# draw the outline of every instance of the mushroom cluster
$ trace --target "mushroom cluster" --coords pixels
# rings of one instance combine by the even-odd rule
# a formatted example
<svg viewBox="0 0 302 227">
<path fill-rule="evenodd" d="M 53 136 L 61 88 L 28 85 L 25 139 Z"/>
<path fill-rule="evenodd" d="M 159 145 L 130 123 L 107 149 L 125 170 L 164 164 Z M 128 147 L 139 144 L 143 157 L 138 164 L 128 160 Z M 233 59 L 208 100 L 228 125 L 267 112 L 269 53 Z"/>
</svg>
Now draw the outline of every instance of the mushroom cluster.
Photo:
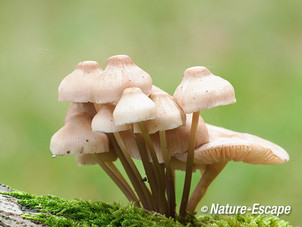
<svg viewBox="0 0 302 227">
<path fill-rule="evenodd" d="M 182 81 L 175 91 L 173 97 L 153 84 L 150 75 L 135 64 L 128 55 L 117 55 L 107 59 L 104 71 L 96 61 L 85 61 L 78 64 L 73 72 L 64 78 L 60 84 L 58 91 L 59 101 L 71 103 L 65 118 L 64 126 L 52 136 L 50 146 L 53 157 L 65 155 L 75 155 L 79 165 L 100 165 L 108 175 L 130 201 L 134 202 L 136 206 L 161 213 L 169 217 L 175 217 L 176 213 L 175 182 L 175 170 L 185 171 L 185 179 L 179 214 L 184 217 L 188 211 L 193 213 L 211 183 L 223 169 L 229 161 L 241 161 L 253 164 L 279 164 L 288 161 L 289 157 L 285 150 L 277 145 L 253 135 L 237 132 L 206 124 L 200 115 L 200 111 L 218 106 L 231 104 L 236 102 L 234 88 L 229 82 L 211 73 L 207 68 L 199 66 L 188 68 L 184 73 Z M 202 176 L 190 197 L 190 192 L 192 172 L 200 171 Z M 121 162 L 129 181 L 123 176 L 114 163 L 118 158 Z M 145 173 L 139 171 L 133 159 L 141 160 Z"/>
</svg>

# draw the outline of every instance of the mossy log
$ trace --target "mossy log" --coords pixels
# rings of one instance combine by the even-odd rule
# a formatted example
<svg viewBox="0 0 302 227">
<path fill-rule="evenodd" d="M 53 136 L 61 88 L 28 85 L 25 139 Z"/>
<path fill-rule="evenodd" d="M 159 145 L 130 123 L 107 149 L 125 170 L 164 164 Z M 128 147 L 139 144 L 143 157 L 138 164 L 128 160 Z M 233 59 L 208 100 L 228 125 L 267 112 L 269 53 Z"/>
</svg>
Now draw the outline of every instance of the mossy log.
<svg viewBox="0 0 302 227">
<path fill-rule="evenodd" d="M 287 222 L 274 216 L 256 215 L 218 215 L 202 216 L 198 218 L 192 215 L 182 220 L 176 217 L 177 221 L 171 218 L 167 218 L 162 215 L 153 212 L 149 212 L 134 206 L 134 204 L 130 204 L 123 206 L 117 203 L 109 204 L 98 202 L 85 201 L 77 199 L 62 199 L 51 195 L 41 196 L 37 196 L 11 189 L 4 185 L 0 184 L 0 226 L 54 226 L 108 226 L 167 226 L 172 227 L 176 226 L 180 227 L 189 226 L 241 226 L 252 227 L 263 226 L 286 227 L 291 225 Z"/>
<path fill-rule="evenodd" d="M 28 209 L 25 207 L 19 204 L 17 199 L 12 196 L 4 194 L 0 194 L 0 226 L 34 226 L 32 227 L 39 226 L 48 226 L 35 220 L 26 219 L 23 215 L 25 214 L 29 214 L 33 213 L 33 211 Z M 12 192 L 12 190 L 6 186 L 2 184 L 0 184 L 0 192 Z"/>
</svg>

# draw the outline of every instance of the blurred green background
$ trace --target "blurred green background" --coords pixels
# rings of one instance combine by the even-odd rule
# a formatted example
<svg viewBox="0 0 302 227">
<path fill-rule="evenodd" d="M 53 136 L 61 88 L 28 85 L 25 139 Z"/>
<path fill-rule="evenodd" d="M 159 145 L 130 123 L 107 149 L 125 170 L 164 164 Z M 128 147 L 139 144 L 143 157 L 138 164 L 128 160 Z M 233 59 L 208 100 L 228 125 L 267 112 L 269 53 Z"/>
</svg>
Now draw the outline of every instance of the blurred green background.
<svg viewBox="0 0 302 227">
<path fill-rule="evenodd" d="M 221 76 L 230 81 L 236 89 L 237 104 L 205 111 L 201 114 L 207 122 L 235 130 L 252 133 L 275 142 L 287 150 L 291 158 L 290 162 L 279 166 L 251 165 L 231 162 L 213 184 L 203 200 L 203 205 L 210 205 L 214 203 L 249 206 L 257 202 L 264 205 L 292 205 L 292 214 L 281 217 L 297 225 L 302 223 L 301 138 L 302 107 L 301 103 L 302 77 L 302 1 L 297 1 L 209 1 L 115 1 L 5 1 L 1 0 L 0 5 L 0 100 L 1 104 L 0 127 L 0 182 L 7 184 L 14 188 L 36 194 L 51 194 L 69 198 L 76 197 L 109 202 L 126 200 L 102 170 L 98 166 L 78 167 L 74 157 L 51 158 L 49 143 L 52 134 L 62 126 L 68 104 L 57 102 L 57 88 L 61 80 L 72 71 L 77 63 L 84 60 L 96 60 L 103 68 L 107 57 L 117 54 L 128 54 L 137 64 L 151 75 L 155 84 L 172 94 L 181 80 L 183 71 L 190 66 L 201 65 L 208 67 L 214 74 Z M 180 199 L 184 174 L 177 172 L 177 192 Z M 194 184 L 199 180 L 199 174 L 194 174 Z"/>
</svg>

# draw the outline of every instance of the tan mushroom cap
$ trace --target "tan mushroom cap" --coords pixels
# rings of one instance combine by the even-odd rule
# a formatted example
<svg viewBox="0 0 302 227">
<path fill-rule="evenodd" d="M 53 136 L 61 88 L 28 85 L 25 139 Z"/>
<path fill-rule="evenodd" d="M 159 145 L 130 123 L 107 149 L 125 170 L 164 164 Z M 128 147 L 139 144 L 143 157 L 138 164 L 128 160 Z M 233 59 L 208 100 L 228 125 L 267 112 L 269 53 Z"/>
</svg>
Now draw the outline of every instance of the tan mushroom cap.
<svg viewBox="0 0 302 227">
<path fill-rule="evenodd" d="M 197 67 L 192 67 L 185 70 L 184 75 L 182 81 L 175 91 L 173 97 L 178 104 L 183 109 L 185 113 L 191 113 L 208 109 L 218 106 L 226 105 L 231 104 L 236 102 L 235 94 L 233 86 L 226 80 L 214 75 L 205 67 L 199 66 L 195 66 Z"/>
<path fill-rule="evenodd" d="M 58 91 L 58 97 L 59 101 L 64 102 L 79 102 L 83 103 L 88 102 L 93 102 L 94 100 L 92 90 L 93 85 L 103 70 L 102 69 L 97 62 L 93 61 L 85 61 L 79 63 L 76 67 L 74 71 L 63 79 L 59 86 Z"/>
<path fill-rule="evenodd" d="M 114 122 L 116 125 L 120 125 L 134 123 L 148 120 L 156 118 L 156 107 L 152 100 L 143 93 L 140 88 L 128 88 L 123 91 L 121 98 L 117 104 L 113 113 Z"/>
<path fill-rule="evenodd" d="M 107 104 L 101 104 L 101 105 L 98 112 L 94 117 L 92 121 L 92 130 L 95 131 L 99 131 L 103 132 L 108 133 L 118 132 L 128 130 L 130 129 L 130 125 L 119 125 L 119 126 L 114 123 L 113 116 L 113 112 L 115 108 L 115 106 Z"/>
<path fill-rule="evenodd" d="M 144 71 L 136 65 L 129 56 L 125 55 L 116 55 L 108 58 L 106 64 L 106 68 L 98 79 L 93 89 L 94 98 L 96 103 L 111 103 L 116 104 L 119 100 L 122 94 L 123 90 L 129 87 L 138 87 L 148 96 L 151 92 L 152 88 L 152 80 L 149 74 Z"/>
<path fill-rule="evenodd" d="M 111 152 L 100 153 L 96 154 L 82 154 L 76 155 L 76 159 L 79 166 L 91 165 L 95 165 L 98 164 L 98 159 L 97 161 L 96 155 L 100 156 L 105 162 L 113 162 L 117 160 L 117 155 L 113 152 L 109 151 Z"/>
<path fill-rule="evenodd" d="M 212 164 L 225 161 L 241 161 L 252 164 L 267 164 L 271 165 L 276 164 L 280 164 L 288 161 L 289 157 L 287 153 L 284 149 L 277 145 L 271 142 L 253 135 L 245 133 L 241 133 L 233 131 L 219 127 L 207 124 L 208 131 L 210 136 L 209 143 L 203 145 L 195 149 L 195 164 Z"/>
<path fill-rule="evenodd" d="M 108 138 L 106 134 L 101 132 L 92 132 L 91 127 L 91 122 L 92 118 L 89 114 L 83 113 L 73 114 L 63 127 L 52 136 L 50 144 L 50 149 L 53 155 L 57 156 L 62 155 L 67 155 L 80 154 L 87 153 L 85 154 L 98 153 L 109 152 L 109 142 Z"/>
<path fill-rule="evenodd" d="M 153 101 L 156 107 L 156 116 L 154 119 L 146 121 L 145 124 L 146 129 L 149 134 L 154 133 L 158 131 L 161 131 L 173 129 L 185 124 L 186 116 L 180 107 L 174 101 L 172 97 L 167 93 L 155 86 L 152 87 L 152 92 L 149 98 Z M 134 126 L 134 132 L 137 133 L 141 131 L 136 123 Z"/>
<path fill-rule="evenodd" d="M 65 118 L 65 123 L 75 114 L 82 113 L 86 113 L 90 115 L 92 117 L 96 114 L 96 110 L 93 104 L 94 103 L 71 103 L 71 105 L 70 105 L 66 115 Z"/>
</svg>

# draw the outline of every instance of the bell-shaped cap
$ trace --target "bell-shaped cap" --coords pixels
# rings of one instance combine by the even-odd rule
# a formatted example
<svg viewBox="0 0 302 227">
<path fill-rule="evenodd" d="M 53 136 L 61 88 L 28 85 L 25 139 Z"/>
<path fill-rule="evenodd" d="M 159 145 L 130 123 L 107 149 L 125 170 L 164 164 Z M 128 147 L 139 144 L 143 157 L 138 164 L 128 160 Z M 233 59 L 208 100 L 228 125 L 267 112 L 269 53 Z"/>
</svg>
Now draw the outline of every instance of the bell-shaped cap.
<svg viewBox="0 0 302 227">
<path fill-rule="evenodd" d="M 148 120 L 156 118 L 156 107 L 152 100 L 143 93 L 140 88 L 128 88 L 123 91 L 122 96 L 115 108 L 113 113 L 114 123 L 117 125 L 129 124 Z"/>
<path fill-rule="evenodd" d="M 194 161 L 198 164 L 212 164 L 227 161 L 241 161 L 252 164 L 267 164 L 271 165 L 276 164 L 280 164 L 288 161 L 289 157 L 287 153 L 284 149 L 277 145 L 271 142 L 253 135 L 245 133 L 241 133 L 233 131 L 219 127 L 207 124 L 208 131 L 210 136 L 209 143 L 203 145 L 195 149 L 195 157 Z"/>
<path fill-rule="evenodd" d="M 117 125 L 114 123 L 113 116 L 113 112 L 115 108 L 115 106 L 107 104 L 101 104 L 101 105 L 98 112 L 94 117 L 92 121 L 92 130 L 95 131 L 99 131 L 107 133 L 111 133 L 123 131 L 128 130 L 130 129 L 130 125 Z"/>
<path fill-rule="evenodd" d="M 79 102 L 83 103 L 88 102 L 94 102 L 92 90 L 93 85 L 103 70 L 102 69 L 97 62 L 93 61 L 85 61 L 79 63 L 76 67 L 74 71 L 63 79 L 59 86 L 58 91 L 58 95 L 59 101 L 64 102 Z"/>
<path fill-rule="evenodd" d="M 93 153 L 98 153 L 109 152 L 109 140 L 106 134 L 101 132 L 92 132 L 91 127 L 91 123 L 92 117 L 88 114 L 84 113 L 80 113 L 72 116 L 59 131 L 54 134 L 51 139 L 50 145 L 50 149 L 53 155 L 57 156 L 64 155 L 82 154 L 84 153 L 88 154 Z"/>
<path fill-rule="evenodd" d="M 93 104 L 94 103 L 71 103 L 71 104 L 68 109 L 67 113 L 65 117 L 65 123 L 71 118 L 72 118 L 73 115 L 81 113 L 85 113 L 91 116 L 92 117 L 96 114 L 96 110 Z"/>
<path fill-rule="evenodd" d="M 76 159 L 79 166 L 91 165 L 95 165 L 98 164 L 98 160 L 96 156 L 100 156 L 105 162 L 113 162 L 117 160 L 117 155 L 113 152 L 112 151 L 108 152 L 95 154 L 82 154 L 76 155 Z"/>
<path fill-rule="evenodd" d="M 152 87 L 152 80 L 149 74 L 144 71 L 136 65 L 129 56 L 125 55 L 117 55 L 111 57 L 107 59 L 106 66 L 105 70 L 98 79 L 93 88 L 94 99 L 96 103 L 109 103 L 116 104 L 119 100 L 122 94 L 123 90 L 129 87 L 138 87 L 147 95 L 151 94 Z"/>
<path fill-rule="evenodd" d="M 153 101 L 156 107 L 156 116 L 154 119 L 146 121 L 145 124 L 146 129 L 149 134 L 154 133 L 158 131 L 170 130 L 178 127 L 185 124 L 186 116 L 182 110 L 169 94 L 165 92 L 157 87 L 153 86 L 151 94 L 149 98 Z M 138 133 L 140 130 L 136 123 L 134 126 L 134 132 Z"/>
<path fill-rule="evenodd" d="M 226 80 L 212 74 L 207 68 L 200 66 L 195 66 L 197 67 L 192 67 L 185 70 L 184 75 L 182 81 L 175 91 L 173 98 L 184 111 L 186 113 L 191 113 L 208 109 L 218 106 L 226 105 L 231 104 L 236 102 L 235 94 L 233 86 Z"/>
</svg>

